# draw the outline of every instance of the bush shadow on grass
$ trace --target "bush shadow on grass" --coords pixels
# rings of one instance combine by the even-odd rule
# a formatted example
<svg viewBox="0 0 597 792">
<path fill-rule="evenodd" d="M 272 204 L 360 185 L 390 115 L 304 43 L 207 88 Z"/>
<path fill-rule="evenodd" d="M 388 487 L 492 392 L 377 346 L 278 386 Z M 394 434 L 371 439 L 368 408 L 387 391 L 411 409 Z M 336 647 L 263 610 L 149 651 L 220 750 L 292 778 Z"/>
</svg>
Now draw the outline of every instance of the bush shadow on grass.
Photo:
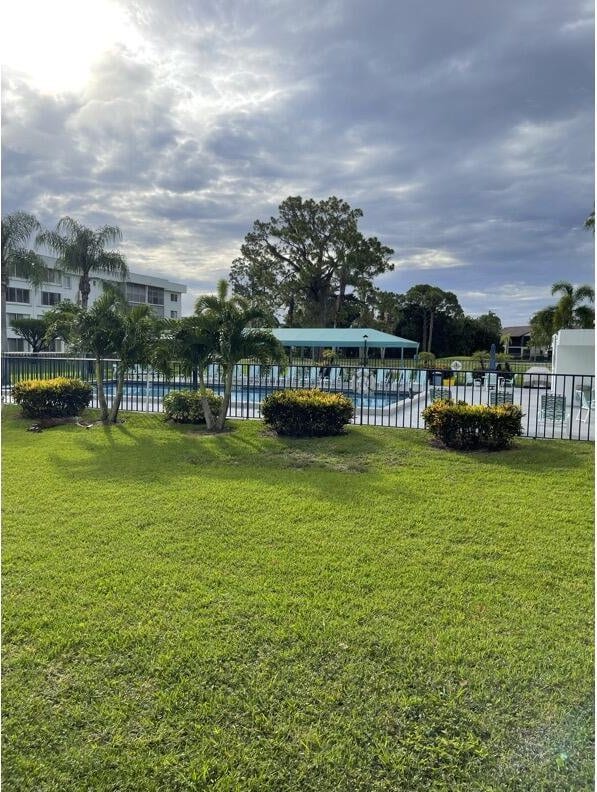
<svg viewBox="0 0 597 792">
<path fill-rule="evenodd" d="M 581 441 L 518 439 L 510 449 L 498 451 L 471 450 L 467 451 L 438 447 L 438 452 L 454 454 L 460 457 L 476 459 L 481 464 L 521 471 L 522 473 L 535 474 L 543 470 L 572 469 L 584 466 L 587 460 L 592 461 L 594 454 L 594 444 Z"/>
</svg>

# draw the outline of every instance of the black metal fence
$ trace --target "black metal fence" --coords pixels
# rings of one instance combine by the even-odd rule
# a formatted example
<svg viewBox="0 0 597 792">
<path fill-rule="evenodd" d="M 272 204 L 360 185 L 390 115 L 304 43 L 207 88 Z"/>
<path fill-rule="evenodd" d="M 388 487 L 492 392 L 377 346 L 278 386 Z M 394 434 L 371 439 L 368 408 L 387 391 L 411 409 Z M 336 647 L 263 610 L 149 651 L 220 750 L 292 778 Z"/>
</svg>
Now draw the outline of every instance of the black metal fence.
<svg viewBox="0 0 597 792">
<path fill-rule="evenodd" d="M 438 369 L 415 369 L 408 367 L 357 365 L 296 364 L 265 366 L 248 362 L 235 366 L 229 418 L 259 418 L 262 398 L 273 390 L 317 387 L 325 391 L 345 393 L 355 404 L 354 423 L 399 428 L 424 428 L 422 410 L 435 399 L 447 398 L 472 404 L 518 404 L 523 412 L 523 432 L 526 437 L 584 440 L 594 440 L 595 410 L 594 376 L 540 372 L 487 371 L 483 370 L 451 372 Z M 10 353 L 2 355 L 2 397 L 5 402 L 11 401 L 11 385 L 18 380 L 63 376 L 76 376 L 95 385 L 95 367 L 92 359 L 44 355 L 36 356 Z M 138 365 L 128 370 L 121 409 L 127 411 L 162 412 L 164 395 L 170 391 L 192 388 L 192 380 L 175 365 L 172 375 L 167 377 L 152 369 Z M 103 360 L 102 373 L 108 403 L 115 393 L 117 360 Z M 216 393 L 224 392 L 220 367 L 212 364 L 205 372 L 207 383 Z M 93 406 L 97 406 L 97 397 L 94 391 Z"/>
</svg>

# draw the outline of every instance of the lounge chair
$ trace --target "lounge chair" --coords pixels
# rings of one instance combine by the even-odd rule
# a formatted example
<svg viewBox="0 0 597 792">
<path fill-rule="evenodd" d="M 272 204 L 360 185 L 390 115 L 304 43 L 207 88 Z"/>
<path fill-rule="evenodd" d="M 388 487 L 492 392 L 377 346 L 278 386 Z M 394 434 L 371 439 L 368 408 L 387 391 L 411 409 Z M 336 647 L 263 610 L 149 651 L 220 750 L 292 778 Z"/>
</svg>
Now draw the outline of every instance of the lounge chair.
<svg viewBox="0 0 597 792">
<path fill-rule="evenodd" d="M 513 391 L 510 389 L 501 389 L 499 390 L 491 391 L 489 394 L 489 404 L 494 406 L 504 404 L 513 404 Z"/>
<path fill-rule="evenodd" d="M 566 397 L 562 395 L 542 394 L 540 401 L 540 408 L 538 420 L 541 423 L 549 422 L 554 423 L 558 422 L 563 423 L 568 415 L 566 407 Z"/>
<path fill-rule="evenodd" d="M 446 387 L 440 386 L 432 386 L 429 391 L 429 395 L 430 401 L 443 400 L 452 399 L 451 389 Z"/>
</svg>

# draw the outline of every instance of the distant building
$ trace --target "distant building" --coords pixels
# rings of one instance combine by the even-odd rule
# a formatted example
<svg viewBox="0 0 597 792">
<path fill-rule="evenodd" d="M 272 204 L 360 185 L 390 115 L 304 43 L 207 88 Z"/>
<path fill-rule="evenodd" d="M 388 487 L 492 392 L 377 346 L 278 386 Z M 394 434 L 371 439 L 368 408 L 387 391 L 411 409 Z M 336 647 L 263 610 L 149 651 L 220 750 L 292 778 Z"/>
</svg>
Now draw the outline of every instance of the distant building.
<svg viewBox="0 0 597 792">
<path fill-rule="evenodd" d="M 29 345 L 13 331 L 10 325 L 11 321 L 20 318 L 39 318 L 50 308 L 65 300 L 69 300 L 75 303 L 80 301 L 78 275 L 56 269 L 56 257 L 42 256 L 47 266 L 47 279 L 40 288 L 34 287 L 14 269 L 10 272 L 6 306 L 8 327 L 7 340 L 7 352 L 29 352 Z M 186 292 L 187 286 L 161 278 L 130 272 L 126 282 L 116 282 L 124 291 L 129 305 L 149 304 L 156 316 L 170 318 L 181 318 L 181 296 Z M 92 273 L 89 306 L 103 293 L 103 282 L 111 279 L 107 273 Z M 54 351 L 61 351 L 62 347 L 61 342 L 57 341 L 54 346 Z"/>
<path fill-rule="evenodd" d="M 502 335 L 510 335 L 511 340 L 508 346 L 508 352 L 512 357 L 521 359 L 530 357 L 530 349 L 528 345 L 530 340 L 531 330 L 530 324 L 525 326 L 518 326 L 502 327 Z"/>
</svg>

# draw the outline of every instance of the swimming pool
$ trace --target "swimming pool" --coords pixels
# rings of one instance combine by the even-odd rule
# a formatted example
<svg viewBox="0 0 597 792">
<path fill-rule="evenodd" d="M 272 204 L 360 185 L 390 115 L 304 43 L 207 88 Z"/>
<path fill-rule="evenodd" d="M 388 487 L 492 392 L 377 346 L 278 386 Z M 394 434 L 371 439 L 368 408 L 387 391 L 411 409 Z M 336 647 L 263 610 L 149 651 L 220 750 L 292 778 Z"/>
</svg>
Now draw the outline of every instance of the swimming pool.
<svg viewBox="0 0 597 792">
<path fill-rule="evenodd" d="M 144 383 L 136 382 L 126 382 L 123 394 L 123 408 L 142 409 L 146 400 L 161 400 L 168 393 L 174 390 L 189 390 L 189 384 L 150 382 L 149 393 Z M 405 394 L 397 392 L 378 392 L 366 395 L 356 394 L 346 390 L 344 394 L 350 397 L 357 409 L 363 408 L 376 410 L 385 408 L 402 401 L 406 398 Z M 233 386 L 231 401 L 233 405 L 245 405 L 253 409 L 257 408 L 265 396 L 282 388 L 269 387 L 265 386 L 240 389 Z M 105 394 L 108 399 L 113 397 L 116 387 L 114 383 L 108 383 L 104 386 Z M 211 385 L 210 389 L 219 395 L 223 395 L 223 385 Z"/>
</svg>

